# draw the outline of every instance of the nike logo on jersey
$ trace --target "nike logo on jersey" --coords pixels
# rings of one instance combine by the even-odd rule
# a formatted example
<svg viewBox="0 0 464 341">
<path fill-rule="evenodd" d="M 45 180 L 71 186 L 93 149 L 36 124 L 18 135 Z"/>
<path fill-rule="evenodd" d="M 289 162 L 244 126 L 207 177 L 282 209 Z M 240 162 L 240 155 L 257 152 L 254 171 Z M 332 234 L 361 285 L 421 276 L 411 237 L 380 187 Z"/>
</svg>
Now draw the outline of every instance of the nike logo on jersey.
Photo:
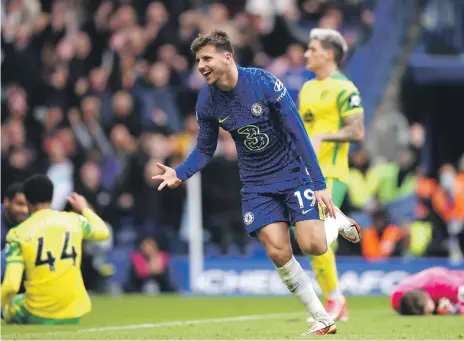
<svg viewBox="0 0 464 341">
<path fill-rule="evenodd" d="M 302 213 L 303 215 L 313 210 L 313 208 L 311 208 L 307 210 L 303 210 Z"/>
<path fill-rule="evenodd" d="M 219 123 L 221 124 L 227 120 L 230 116 L 228 116 L 222 119 L 219 119 Z"/>
</svg>

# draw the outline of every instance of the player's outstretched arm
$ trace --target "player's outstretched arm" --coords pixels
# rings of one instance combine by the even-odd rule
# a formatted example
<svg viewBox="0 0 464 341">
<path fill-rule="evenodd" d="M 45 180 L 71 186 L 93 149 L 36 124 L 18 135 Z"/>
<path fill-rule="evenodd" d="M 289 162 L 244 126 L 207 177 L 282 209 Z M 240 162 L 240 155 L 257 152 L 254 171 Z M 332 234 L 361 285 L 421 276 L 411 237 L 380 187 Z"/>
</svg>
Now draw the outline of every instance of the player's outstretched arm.
<svg viewBox="0 0 464 341">
<path fill-rule="evenodd" d="M 218 122 L 210 118 L 204 117 L 201 113 L 197 112 L 197 119 L 199 127 L 196 147 L 184 162 L 175 169 L 159 164 L 158 165 L 164 172 L 164 174 L 151 177 L 155 180 L 162 181 L 157 190 L 162 190 L 166 185 L 170 188 L 175 188 L 206 166 L 213 156 L 217 146 L 219 130 L 219 126 Z"/>
<path fill-rule="evenodd" d="M 108 238 L 110 233 L 108 228 L 105 222 L 94 212 L 90 208 L 85 198 L 77 193 L 72 193 L 68 198 L 69 202 L 73 208 L 77 213 L 81 214 L 81 222 L 83 230 L 83 238 L 87 240 L 99 241 L 104 240 Z"/>
</svg>

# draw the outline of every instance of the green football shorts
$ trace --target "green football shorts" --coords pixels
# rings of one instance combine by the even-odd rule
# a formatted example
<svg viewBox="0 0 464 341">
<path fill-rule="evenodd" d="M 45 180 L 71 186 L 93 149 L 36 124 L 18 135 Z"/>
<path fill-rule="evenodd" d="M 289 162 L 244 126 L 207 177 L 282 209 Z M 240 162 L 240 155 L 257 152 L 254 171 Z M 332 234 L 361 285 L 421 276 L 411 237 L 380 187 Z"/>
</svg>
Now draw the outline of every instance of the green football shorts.
<svg viewBox="0 0 464 341">
<path fill-rule="evenodd" d="M 23 294 L 16 296 L 2 311 L 2 317 L 6 323 L 11 324 L 38 324 L 45 325 L 68 324 L 76 324 L 80 322 L 80 318 L 64 319 L 59 319 L 43 318 L 35 315 L 29 312 L 24 306 L 24 302 L 25 298 Z"/>
</svg>

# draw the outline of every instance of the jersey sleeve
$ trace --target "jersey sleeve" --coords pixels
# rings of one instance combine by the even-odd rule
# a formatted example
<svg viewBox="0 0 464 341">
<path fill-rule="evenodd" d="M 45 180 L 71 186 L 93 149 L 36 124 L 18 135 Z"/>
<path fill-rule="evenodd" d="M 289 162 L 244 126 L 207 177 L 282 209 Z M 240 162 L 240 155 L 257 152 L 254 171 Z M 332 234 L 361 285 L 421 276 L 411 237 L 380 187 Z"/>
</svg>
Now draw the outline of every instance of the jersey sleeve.
<svg viewBox="0 0 464 341">
<path fill-rule="evenodd" d="M 6 257 L 6 264 L 19 263 L 23 264 L 24 262 L 23 256 L 20 245 L 20 238 L 17 230 L 13 228 L 8 233 L 6 237 L 5 253 Z"/>
<path fill-rule="evenodd" d="M 362 113 L 364 109 L 363 109 L 361 97 L 359 91 L 353 83 L 349 82 L 345 82 L 336 99 L 337 103 L 337 107 L 341 117 L 345 117 L 356 114 Z"/>
<path fill-rule="evenodd" d="M 105 222 L 95 213 L 90 209 L 86 208 L 82 213 L 82 215 L 78 215 L 79 225 L 80 223 L 83 233 L 83 239 L 87 240 L 100 241 L 107 239 L 109 236 L 109 230 Z"/>
<path fill-rule="evenodd" d="M 215 120 L 206 116 L 202 112 L 197 109 L 196 115 L 199 128 L 198 129 L 198 134 L 196 146 L 192 152 L 183 163 L 176 168 L 176 176 L 183 181 L 188 179 L 207 165 L 213 156 L 217 146 L 219 130 L 219 123 Z"/>
<path fill-rule="evenodd" d="M 263 87 L 266 98 L 275 109 L 288 134 L 290 135 L 296 147 L 299 154 L 306 166 L 316 191 L 326 189 L 326 184 L 315 152 L 298 111 L 286 88 L 281 81 L 269 72 L 263 71 Z"/>
</svg>

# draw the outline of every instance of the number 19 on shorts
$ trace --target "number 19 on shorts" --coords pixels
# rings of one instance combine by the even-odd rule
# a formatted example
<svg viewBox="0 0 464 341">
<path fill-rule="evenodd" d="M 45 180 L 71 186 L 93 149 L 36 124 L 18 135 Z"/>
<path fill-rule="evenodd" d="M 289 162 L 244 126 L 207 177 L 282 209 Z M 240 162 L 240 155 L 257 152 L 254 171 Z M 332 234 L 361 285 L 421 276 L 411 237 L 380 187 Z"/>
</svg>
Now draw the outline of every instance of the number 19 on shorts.
<svg viewBox="0 0 464 341">
<path fill-rule="evenodd" d="M 307 200 L 310 201 L 310 207 L 314 206 L 316 201 L 316 199 L 314 195 L 314 193 L 311 189 L 307 189 L 303 192 L 303 196 L 301 192 L 302 191 L 298 191 L 294 192 L 294 196 L 296 196 L 298 200 L 300 208 L 302 209 L 304 208 L 304 204 L 303 197 Z"/>
</svg>

